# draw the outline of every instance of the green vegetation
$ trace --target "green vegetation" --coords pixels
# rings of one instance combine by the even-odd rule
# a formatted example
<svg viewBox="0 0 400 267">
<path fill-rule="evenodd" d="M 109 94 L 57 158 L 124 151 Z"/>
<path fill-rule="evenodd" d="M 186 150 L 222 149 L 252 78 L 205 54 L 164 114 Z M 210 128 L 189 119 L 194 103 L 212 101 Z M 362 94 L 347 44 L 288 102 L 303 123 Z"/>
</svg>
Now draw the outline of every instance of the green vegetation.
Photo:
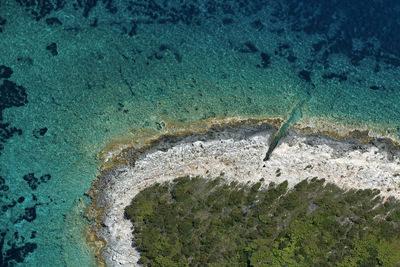
<svg viewBox="0 0 400 267">
<path fill-rule="evenodd" d="M 392 198 L 384 202 L 378 197 L 379 191 L 375 190 L 344 191 L 332 184 L 324 185 L 324 180 L 301 181 L 293 190 L 287 191 L 287 181 L 277 185 L 271 183 L 267 188 L 263 189 L 260 183 L 243 185 L 235 183 L 228 184 L 221 178 L 212 181 L 199 178 L 182 177 L 169 184 L 157 184 L 140 192 L 125 210 L 125 215 L 134 223 L 134 242 L 141 254 L 141 262 L 146 266 L 400 266 L 400 204 Z"/>
</svg>

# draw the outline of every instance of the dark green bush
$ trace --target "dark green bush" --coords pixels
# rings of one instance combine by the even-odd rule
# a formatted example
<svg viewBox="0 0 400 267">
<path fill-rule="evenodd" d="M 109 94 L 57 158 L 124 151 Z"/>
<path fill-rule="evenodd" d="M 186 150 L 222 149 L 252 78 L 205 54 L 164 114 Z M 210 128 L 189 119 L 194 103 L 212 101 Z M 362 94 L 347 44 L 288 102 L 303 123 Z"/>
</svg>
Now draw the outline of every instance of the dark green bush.
<svg viewBox="0 0 400 267">
<path fill-rule="evenodd" d="M 234 183 L 227 184 L 220 178 L 212 181 L 200 178 L 182 177 L 169 184 L 157 184 L 140 192 L 125 210 L 125 214 L 134 224 L 134 242 L 141 253 L 141 262 L 146 266 L 400 266 L 400 204 L 392 198 L 383 204 L 377 190 L 351 190 L 346 192 L 331 184 L 324 185 L 324 181 L 315 178 L 309 181 L 303 181 L 287 192 L 288 182 L 277 185 L 271 183 L 267 189 L 261 189 L 261 183 L 246 185 Z"/>
</svg>

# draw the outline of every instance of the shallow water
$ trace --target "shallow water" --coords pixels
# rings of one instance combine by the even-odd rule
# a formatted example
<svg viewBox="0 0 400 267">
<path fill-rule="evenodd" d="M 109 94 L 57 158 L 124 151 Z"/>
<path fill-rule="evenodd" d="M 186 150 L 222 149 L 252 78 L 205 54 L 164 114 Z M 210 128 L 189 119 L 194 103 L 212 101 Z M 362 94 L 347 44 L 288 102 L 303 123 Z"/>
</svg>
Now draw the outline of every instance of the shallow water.
<svg viewBox="0 0 400 267">
<path fill-rule="evenodd" d="M 304 119 L 317 118 L 363 127 L 368 126 L 388 130 L 397 137 L 400 129 L 400 91 L 398 82 L 400 61 L 399 5 L 391 1 L 370 1 L 368 5 L 352 6 L 345 1 L 218 1 L 204 0 L 182 4 L 178 1 L 41 1 L 41 5 L 22 0 L 0 2 L 0 63 L 1 129 L 0 186 L 1 208 L 0 265 L 59 266 L 90 266 L 96 264 L 91 250 L 85 243 L 84 230 L 88 223 L 82 214 L 89 200 L 85 195 L 99 171 L 98 153 L 112 140 L 133 136 L 142 129 L 162 130 L 167 121 L 194 122 L 215 117 L 286 117 L 297 103 L 304 101 L 301 112 Z"/>
</svg>

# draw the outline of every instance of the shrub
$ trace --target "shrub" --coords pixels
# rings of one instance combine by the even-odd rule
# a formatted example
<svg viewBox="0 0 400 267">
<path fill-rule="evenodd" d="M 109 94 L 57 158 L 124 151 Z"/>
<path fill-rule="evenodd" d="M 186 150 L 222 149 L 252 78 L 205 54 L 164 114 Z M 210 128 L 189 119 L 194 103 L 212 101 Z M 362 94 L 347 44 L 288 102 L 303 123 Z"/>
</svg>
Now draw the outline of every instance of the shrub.
<svg viewBox="0 0 400 267">
<path fill-rule="evenodd" d="M 261 189 L 261 183 L 246 185 L 234 183 L 228 184 L 221 177 L 212 181 L 200 178 L 182 177 L 169 184 L 157 184 L 140 192 L 125 210 L 125 216 L 134 223 L 134 242 L 141 253 L 141 262 L 146 266 L 312 266 L 394 266 L 400 263 L 400 204 L 392 198 L 383 204 L 376 190 L 352 190 L 345 192 L 332 184 L 324 185 L 325 181 L 316 179 L 301 182 L 289 191 L 287 181 L 277 185 L 271 183 L 267 189 Z M 310 206 L 315 208 L 309 212 Z"/>
</svg>

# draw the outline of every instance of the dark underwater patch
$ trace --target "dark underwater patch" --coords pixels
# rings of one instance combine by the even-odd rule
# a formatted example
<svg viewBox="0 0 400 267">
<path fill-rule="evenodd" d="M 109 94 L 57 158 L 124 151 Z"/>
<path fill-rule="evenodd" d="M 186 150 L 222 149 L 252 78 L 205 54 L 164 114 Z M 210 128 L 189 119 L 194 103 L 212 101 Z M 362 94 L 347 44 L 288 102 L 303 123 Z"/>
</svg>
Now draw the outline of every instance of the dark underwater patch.
<svg viewBox="0 0 400 267">
<path fill-rule="evenodd" d="M 53 11 L 56 11 L 62 9 L 66 3 L 66 1 L 64 0 L 42 0 L 38 1 L 24 0 L 16 0 L 16 2 L 20 4 L 20 6 L 24 7 L 26 11 L 32 15 L 34 19 L 38 21 Z"/>
<path fill-rule="evenodd" d="M 9 240 L 7 243 L 9 247 L 6 250 L 5 244 L 5 240 L 6 232 L 0 232 L 0 266 L 15 266 L 15 263 L 22 263 L 26 257 L 37 249 L 37 244 L 32 242 L 24 242 L 25 238 L 23 236 L 19 236 L 17 231 L 17 235 L 14 234 L 14 240 Z"/>
<path fill-rule="evenodd" d="M 275 14 L 279 20 L 285 20 L 290 26 L 293 31 L 302 31 L 310 35 L 319 34 L 326 36 L 327 40 L 322 40 L 317 43 L 313 44 L 314 51 L 317 52 L 323 49 L 327 50 L 329 54 L 338 53 L 343 54 L 350 58 L 351 62 L 356 65 L 363 59 L 370 56 L 375 57 L 377 61 L 383 61 L 388 64 L 396 66 L 400 66 L 400 28 L 398 22 L 400 3 L 393 1 L 384 1 L 372 0 L 365 4 L 343 0 L 325 1 L 303 1 L 285 0 L 285 8 L 275 10 Z M 358 40 L 363 45 L 357 49 L 354 48 L 353 42 Z M 335 27 L 335 31 L 329 30 Z M 375 39 L 377 42 L 371 41 Z"/>
<path fill-rule="evenodd" d="M 383 86 L 373 85 L 369 87 L 371 90 L 377 91 L 377 90 L 381 91 L 385 90 L 385 87 Z"/>
<path fill-rule="evenodd" d="M 4 212 L 5 212 L 10 208 L 12 208 L 16 206 L 17 203 L 14 199 L 11 204 L 6 205 L 2 205 L 1 211 Z"/>
<path fill-rule="evenodd" d="M 6 142 L 15 135 L 22 135 L 22 130 L 15 127 L 11 126 L 11 122 L 4 122 L 2 114 L 4 109 L 12 107 L 19 107 L 28 103 L 26 90 L 23 86 L 18 85 L 14 82 L 6 79 L 10 78 L 13 73 L 12 69 L 3 65 L 0 68 L 0 78 L 4 79 L 0 87 L 0 156 Z M 12 236 L 8 233 L 12 229 L 4 229 L 5 225 L 3 225 L 0 230 L 0 266 L 14 266 L 18 263 L 22 263 L 27 256 L 36 250 L 37 245 L 15 231 Z M 8 178 L 0 176 L 0 199 L 2 204 L 0 212 L 2 216 L 11 209 L 22 214 L 14 223 L 17 223 L 23 221 L 31 222 L 36 219 L 36 204 L 31 207 L 24 207 L 25 196 L 21 196 L 15 199 L 11 199 L 12 196 L 5 194 L 9 191 Z M 48 181 L 47 177 L 43 177 L 43 181 Z"/>
<path fill-rule="evenodd" d="M 341 74 L 330 72 L 332 73 L 326 73 L 322 75 L 322 78 L 325 79 L 336 79 L 340 81 L 341 82 L 346 81 L 347 79 L 347 75 L 343 73 Z"/>
<path fill-rule="evenodd" d="M 37 214 L 36 213 L 36 207 L 38 204 L 33 205 L 35 206 L 25 208 L 24 210 L 24 214 L 18 217 L 14 224 L 17 224 L 23 221 L 24 220 L 28 222 L 33 222 L 36 218 Z"/>
<path fill-rule="evenodd" d="M 0 78 L 4 78 L 6 79 L 10 78 L 13 72 L 13 70 L 9 67 L 2 65 L 0 65 Z"/>
<path fill-rule="evenodd" d="M 28 103 L 27 97 L 26 90 L 23 86 L 17 85 L 17 84 L 13 82 L 8 80 L 4 80 L 2 84 L 1 86 L 0 84 L 0 120 L 2 120 L 2 112 L 5 108 L 16 107 L 22 106 Z"/>
<path fill-rule="evenodd" d="M 234 21 L 232 18 L 223 18 L 222 21 L 223 24 L 226 25 L 232 24 Z"/>
<path fill-rule="evenodd" d="M 49 174 L 42 175 L 40 178 L 36 178 L 34 174 L 35 173 L 29 173 L 25 175 L 24 174 L 23 179 L 28 183 L 29 187 L 33 190 L 36 190 L 38 186 L 42 183 L 46 183 L 51 179 L 51 175 Z"/>
<path fill-rule="evenodd" d="M 264 28 L 265 27 L 263 23 L 258 19 L 254 20 L 253 22 L 251 22 L 250 26 L 255 29 L 259 31 L 262 31 Z"/>
<path fill-rule="evenodd" d="M 286 43 L 281 43 L 283 44 L 279 44 L 277 50 L 275 50 L 275 55 L 277 55 L 281 57 L 286 58 L 289 63 L 293 63 L 296 62 L 297 58 L 296 55 L 295 57 L 291 48 L 290 44 Z"/>
<path fill-rule="evenodd" d="M 53 42 L 54 43 L 52 43 L 47 46 L 46 45 L 46 50 L 50 51 L 50 53 L 54 56 L 58 55 L 57 46 L 57 44 Z"/>
<path fill-rule="evenodd" d="M 258 49 L 252 42 L 248 41 L 244 43 L 243 44 L 239 49 L 239 52 L 244 53 L 254 53 L 258 52 Z"/>
<path fill-rule="evenodd" d="M 311 83 L 311 72 L 306 70 L 301 70 L 298 74 L 298 75 L 302 80 L 306 82 Z"/>
<path fill-rule="evenodd" d="M 22 135 L 22 130 L 15 127 L 9 127 L 10 125 L 10 123 L 1 123 L 0 121 L 0 150 L 4 149 L 3 148 L 2 144 L 3 144 L 9 139 L 15 135 L 15 134 Z"/>
<path fill-rule="evenodd" d="M 137 33 L 137 24 L 133 22 L 131 24 L 131 28 L 129 32 L 128 33 L 129 36 L 131 37 L 136 35 Z"/>
<path fill-rule="evenodd" d="M 260 53 L 261 59 L 261 65 L 258 65 L 258 67 L 264 68 L 268 68 L 270 64 L 270 60 L 271 56 L 264 52 L 262 52 Z"/>
<path fill-rule="evenodd" d="M 7 186 L 4 178 L 0 176 L 0 191 L 3 191 L 4 192 L 9 190 L 9 187 Z M 4 194 L 0 194 L 0 197 L 4 196 L 2 195 Z"/>
<path fill-rule="evenodd" d="M 156 59 L 159 60 L 163 59 L 165 57 L 165 53 L 166 51 L 170 51 L 178 63 L 181 63 L 183 58 L 179 51 L 170 45 L 165 44 L 161 44 L 158 49 L 158 51 L 156 51 L 151 55 L 147 57 L 150 60 Z"/>
<path fill-rule="evenodd" d="M 44 128 L 36 129 L 33 131 L 33 136 L 37 139 L 42 136 L 43 136 L 47 133 L 48 129 L 47 127 L 42 127 Z"/>
<path fill-rule="evenodd" d="M 62 25 L 62 23 L 59 19 L 55 17 L 50 17 L 52 18 L 48 18 L 45 20 L 46 22 L 49 26 L 58 25 Z"/>
<path fill-rule="evenodd" d="M 2 26 L 6 25 L 7 20 L 3 18 L 0 16 L 0 33 L 4 32 L 3 31 L 3 30 Z"/>
<path fill-rule="evenodd" d="M 343 0 L 323 1 L 297 1 L 293 0 L 273 1 L 264 0 L 246 1 L 238 0 L 224 1 L 202 0 L 202 9 L 198 3 L 182 3 L 171 1 L 153 1 L 141 0 L 118 3 L 112 0 L 77 0 L 70 2 L 63 0 L 45 0 L 39 1 L 15 0 L 29 13 L 37 20 L 63 8 L 66 4 L 70 4 L 77 10 L 82 10 L 82 16 L 87 18 L 93 8 L 99 4 L 111 14 L 117 13 L 120 9 L 132 16 L 131 26 L 123 25 L 119 27 L 126 28 L 124 32 L 130 36 L 136 35 L 138 27 L 142 24 L 148 24 L 183 23 L 189 25 L 202 25 L 204 18 L 214 18 L 220 20 L 226 25 L 233 23 L 231 16 L 240 17 L 254 16 L 276 1 L 277 4 L 271 12 L 270 21 L 286 25 L 286 29 L 292 33 L 301 32 L 311 35 L 319 34 L 327 38 L 313 44 L 313 50 L 316 54 L 322 50 L 328 54 L 317 56 L 327 65 L 327 55 L 338 53 L 346 55 L 356 67 L 365 57 L 374 57 L 377 62 L 383 62 L 395 66 L 400 66 L 400 29 L 398 21 L 398 11 L 400 7 L 400 2 L 386 0 L 382 1 L 372 0 L 365 4 Z M 254 18 L 249 26 L 257 31 L 265 30 L 265 24 L 258 18 Z M 56 17 L 50 17 L 45 20 L 50 25 L 57 25 L 61 23 Z M 285 31 L 282 27 L 277 29 L 269 29 L 280 36 Z M 287 60 L 292 63 L 296 61 L 296 56 L 288 53 Z M 358 40 L 363 45 L 355 50 L 353 43 Z M 95 18 L 94 27 L 98 24 Z"/>
</svg>

